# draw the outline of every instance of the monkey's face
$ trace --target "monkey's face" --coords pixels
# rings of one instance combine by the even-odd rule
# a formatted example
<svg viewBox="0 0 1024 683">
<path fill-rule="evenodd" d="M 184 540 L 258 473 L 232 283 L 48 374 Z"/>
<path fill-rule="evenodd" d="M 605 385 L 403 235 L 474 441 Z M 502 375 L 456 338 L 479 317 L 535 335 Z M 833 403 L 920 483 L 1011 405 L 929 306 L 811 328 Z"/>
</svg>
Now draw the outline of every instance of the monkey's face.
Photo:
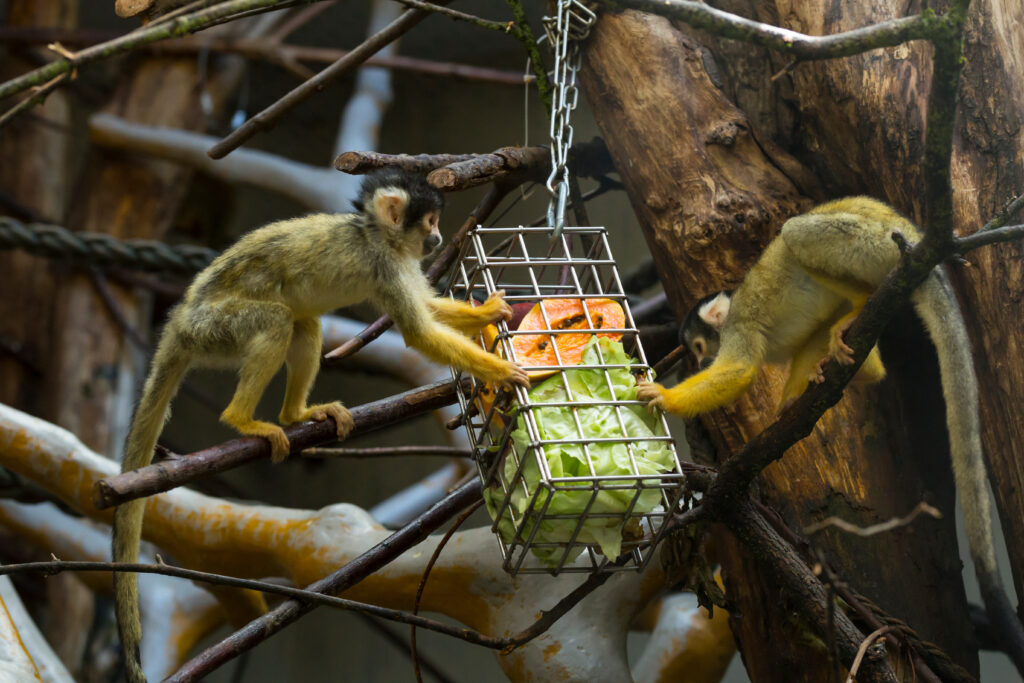
<svg viewBox="0 0 1024 683">
<path fill-rule="evenodd" d="M 423 255 L 425 256 L 441 245 L 443 240 L 439 230 L 440 211 L 429 211 L 415 224 L 408 229 L 413 230 L 417 230 L 422 236 L 422 243 Z"/>
<path fill-rule="evenodd" d="M 703 329 L 691 329 L 683 331 L 683 342 L 687 349 L 694 355 L 699 369 L 704 369 L 711 364 L 719 351 L 720 341 L 720 334 L 715 330 L 706 326 L 698 326 Z"/>
<path fill-rule="evenodd" d="M 694 356 L 700 369 L 706 368 L 713 362 L 719 351 L 720 343 L 720 334 L 731 306 L 731 292 L 719 292 L 701 299 L 689 313 L 680 328 L 679 335 L 680 344 L 686 347 Z"/>
</svg>

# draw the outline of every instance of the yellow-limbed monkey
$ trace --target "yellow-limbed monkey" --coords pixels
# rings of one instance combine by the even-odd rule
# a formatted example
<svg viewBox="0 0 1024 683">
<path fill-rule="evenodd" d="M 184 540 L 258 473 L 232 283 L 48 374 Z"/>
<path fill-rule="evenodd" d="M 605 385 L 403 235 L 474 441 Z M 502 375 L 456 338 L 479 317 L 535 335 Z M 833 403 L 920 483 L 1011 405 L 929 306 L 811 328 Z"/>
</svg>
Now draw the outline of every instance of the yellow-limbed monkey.
<svg viewBox="0 0 1024 683">
<path fill-rule="evenodd" d="M 784 404 L 802 393 L 810 382 L 823 382 L 822 365 L 830 357 L 846 365 L 853 362 L 852 350 L 842 338 L 874 290 L 897 264 L 901 253 L 892 235 L 898 231 L 911 243 L 920 237 L 917 227 L 884 203 L 863 196 L 832 201 L 787 221 L 733 295 L 723 292 L 704 298 L 688 316 L 680 332 L 681 339 L 697 357 L 703 369 L 669 390 L 654 382 L 639 386 L 638 398 L 679 416 L 694 416 L 733 401 L 747 390 L 761 365 L 792 363 L 782 399 Z M 911 297 L 935 345 L 939 360 L 955 482 L 964 511 L 971 555 L 994 633 L 1019 670 L 1024 673 L 1024 629 L 1001 584 L 991 530 L 992 516 L 980 438 L 977 384 L 965 325 L 945 269 L 940 264 Z M 854 379 L 869 382 L 881 380 L 885 371 L 875 346 Z"/>
<path fill-rule="evenodd" d="M 280 426 L 254 419 L 254 411 L 268 383 L 282 365 L 287 365 L 287 381 L 280 423 L 335 419 L 338 437 L 343 439 L 354 426 L 350 414 L 340 403 L 307 406 L 306 399 L 319 367 L 321 347 L 320 314 L 369 299 L 377 303 L 398 324 L 406 343 L 439 363 L 454 365 L 485 381 L 529 386 L 524 369 L 485 351 L 459 333 L 473 333 L 486 325 L 511 316 L 512 312 L 499 291 L 480 307 L 436 297 L 419 266 L 421 256 L 441 243 L 438 223 L 444 197 L 421 176 L 394 170 L 385 170 L 366 176 L 354 205 L 359 213 L 334 215 L 318 214 L 274 223 L 247 234 L 198 274 L 165 325 L 127 440 L 122 471 L 149 465 L 172 398 L 188 369 L 195 367 L 239 367 L 239 379 L 234 397 L 220 419 L 243 434 L 264 437 L 270 442 L 273 462 L 281 462 L 289 453 L 289 441 Z M 141 633 L 136 574 L 114 573 L 118 624 L 126 658 L 126 676 L 130 683 L 145 682 L 139 651 Z M 114 512 L 113 557 L 118 562 L 137 561 L 145 501 L 137 500 L 119 505 Z"/>
</svg>

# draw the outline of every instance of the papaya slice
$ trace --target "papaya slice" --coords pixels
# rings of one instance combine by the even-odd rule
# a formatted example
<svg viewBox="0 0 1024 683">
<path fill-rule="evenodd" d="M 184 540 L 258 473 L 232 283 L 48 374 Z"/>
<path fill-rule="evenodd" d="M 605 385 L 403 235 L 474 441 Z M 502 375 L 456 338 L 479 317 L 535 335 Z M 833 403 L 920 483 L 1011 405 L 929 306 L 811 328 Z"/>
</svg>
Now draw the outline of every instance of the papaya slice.
<svg viewBox="0 0 1024 683">
<path fill-rule="evenodd" d="M 609 299 L 548 299 L 532 306 L 521 318 L 521 322 L 516 329 L 520 331 L 537 330 L 608 329 L 622 329 L 625 325 L 625 317 L 621 304 Z M 555 374 L 557 370 L 528 370 L 532 367 L 559 365 L 554 349 L 556 344 L 562 365 L 569 366 L 579 364 L 586 346 L 593 333 L 516 335 L 510 339 L 517 362 L 527 369 L 530 381 L 539 381 Z M 497 326 L 487 325 L 481 331 L 481 341 L 484 348 L 491 351 L 498 334 Z M 480 393 L 480 409 L 485 413 L 489 410 L 495 398 L 494 387 L 486 385 Z M 622 332 L 596 333 L 616 341 L 621 340 Z M 590 328 L 583 308 L 584 301 L 594 327 Z M 551 326 L 547 326 L 541 310 L 541 305 Z M 493 350 L 504 356 L 500 345 Z M 513 308 L 519 316 L 518 308 L 523 304 L 514 304 Z"/>
<path fill-rule="evenodd" d="M 626 321 L 622 307 L 615 301 L 608 299 L 548 299 L 537 303 L 523 319 L 517 330 L 547 330 L 560 331 L 578 329 L 622 329 Z M 539 366 L 570 365 L 580 364 L 585 346 L 595 332 L 584 332 L 577 334 L 556 334 L 516 335 L 512 337 L 511 342 L 516 361 L 526 368 Z M 614 340 L 622 339 L 622 332 L 595 333 Z M 531 374 L 532 379 L 550 375 L 554 371 L 537 371 Z"/>
</svg>

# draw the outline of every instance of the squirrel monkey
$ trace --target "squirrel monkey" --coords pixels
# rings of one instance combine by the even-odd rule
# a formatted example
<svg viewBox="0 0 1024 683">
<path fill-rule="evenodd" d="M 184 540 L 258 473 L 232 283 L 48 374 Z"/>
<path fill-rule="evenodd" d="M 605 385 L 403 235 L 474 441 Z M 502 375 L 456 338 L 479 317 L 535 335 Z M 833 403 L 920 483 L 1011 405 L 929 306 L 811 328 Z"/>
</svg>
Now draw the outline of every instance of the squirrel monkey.
<svg viewBox="0 0 1024 683">
<path fill-rule="evenodd" d="M 321 347 L 320 314 L 371 299 L 390 315 L 399 327 L 407 344 L 440 363 L 453 365 L 485 381 L 529 386 L 524 369 L 487 352 L 459 333 L 473 333 L 486 325 L 510 317 L 513 311 L 498 291 L 479 307 L 435 296 L 419 265 L 423 255 L 442 243 L 438 224 L 444 196 L 421 176 L 390 169 L 366 176 L 354 205 L 358 214 L 316 214 L 274 223 L 248 233 L 197 275 L 163 330 L 127 439 L 122 472 L 149 464 L 170 403 L 188 369 L 195 367 L 240 367 L 235 397 L 219 417 L 242 434 L 264 437 L 270 442 L 273 462 L 281 462 L 289 453 L 288 439 L 280 426 L 254 419 L 253 414 L 266 387 L 281 366 L 287 365 L 287 380 L 280 423 L 335 419 L 338 438 L 345 438 L 354 425 L 350 414 L 339 402 L 307 406 L 307 397 L 319 367 Z M 126 678 L 132 683 L 145 681 L 139 654 L 141 633 L 136 574 L 114 573 L 118 625 L 126 657 Z M 134 500 L 119 505 L 114 512 L 113 555 L 116 562 L 135 562 L 138 556 L 145 500 Z"/>
<path fill-rule="evenodd" d="M 722 292 L 702 299 L 685 319 L 680 331 L 681 342 L 695 354 L 701 370 L 669 390 L 654 382 L 640 385 L 637 397 L 674 414 L 690 417 L 727 404 L 746 392 L 761 365 L 792 362 L 782 398 L 783 405 L 796 398 L 812 382 L 823 382 L 822 367 L 830 357 L 844 364 L 853 364 L 853 351 L 842 338 L 873 292 L 898 262 L 901 252 L 892 236 L 899 231 L 909 242 L 919 240 L 919 230 L 888 205 L 866 197 L 853 197 L 826 203 L 787 221 L 733 294 Z M 923 321 L 938 352 L 955 482 L 962 501 L 971 554 L 984 601 L 996 634 L 1019 670 L 1024 671 L 1024 629 L 1004 590 L 996 562 L 986 473 L 981 449 L 977 383 L 965 324 L 945 270 L 940 264 L 911 296 L 916 311 Z M 860 383 L 882 380 L 885 372 L 877 347 L 873 347 L 854 379 Z"/>
</svg>

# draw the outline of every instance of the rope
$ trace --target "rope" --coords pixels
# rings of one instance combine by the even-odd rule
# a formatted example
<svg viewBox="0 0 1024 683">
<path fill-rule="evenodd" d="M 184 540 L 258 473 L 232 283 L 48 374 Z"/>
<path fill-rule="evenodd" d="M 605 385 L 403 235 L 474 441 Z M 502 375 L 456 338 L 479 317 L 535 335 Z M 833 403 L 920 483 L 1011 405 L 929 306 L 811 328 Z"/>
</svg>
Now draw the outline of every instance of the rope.
<svg viewBox="0 0 1024 683">
<path fill-rule="evenodd" d="M 25 224 L 10 217 L 0 217 L 0 250 L 21 249 L 37 255 L 52 258 L 66 257 L 93 265 L 117 266 L 144 271 L 173 271 L 185 273 L 196 272 L 206 267 L 219 253 L 206 247 L 186 245 L 171 246 L 154 240 L 120 240 L 105 234 L 75 233 L 59 226 L 35 223 Z"/>
<path fill-rule="evenodd" d="M 924 640 L 905 622 L 888 614 L 880 607 L 864 595 L 849 587 L 855 598 L 859 601 L 876 616 L 883 625 L 893 627 L 901 633 L 907 641 L 922 657 L 928 665 L 941 680 L 962 683 L 968 683 L 975 680 L 965 669 L 951 659 L 942 648 L 935 644 Z"/>
</svg>

